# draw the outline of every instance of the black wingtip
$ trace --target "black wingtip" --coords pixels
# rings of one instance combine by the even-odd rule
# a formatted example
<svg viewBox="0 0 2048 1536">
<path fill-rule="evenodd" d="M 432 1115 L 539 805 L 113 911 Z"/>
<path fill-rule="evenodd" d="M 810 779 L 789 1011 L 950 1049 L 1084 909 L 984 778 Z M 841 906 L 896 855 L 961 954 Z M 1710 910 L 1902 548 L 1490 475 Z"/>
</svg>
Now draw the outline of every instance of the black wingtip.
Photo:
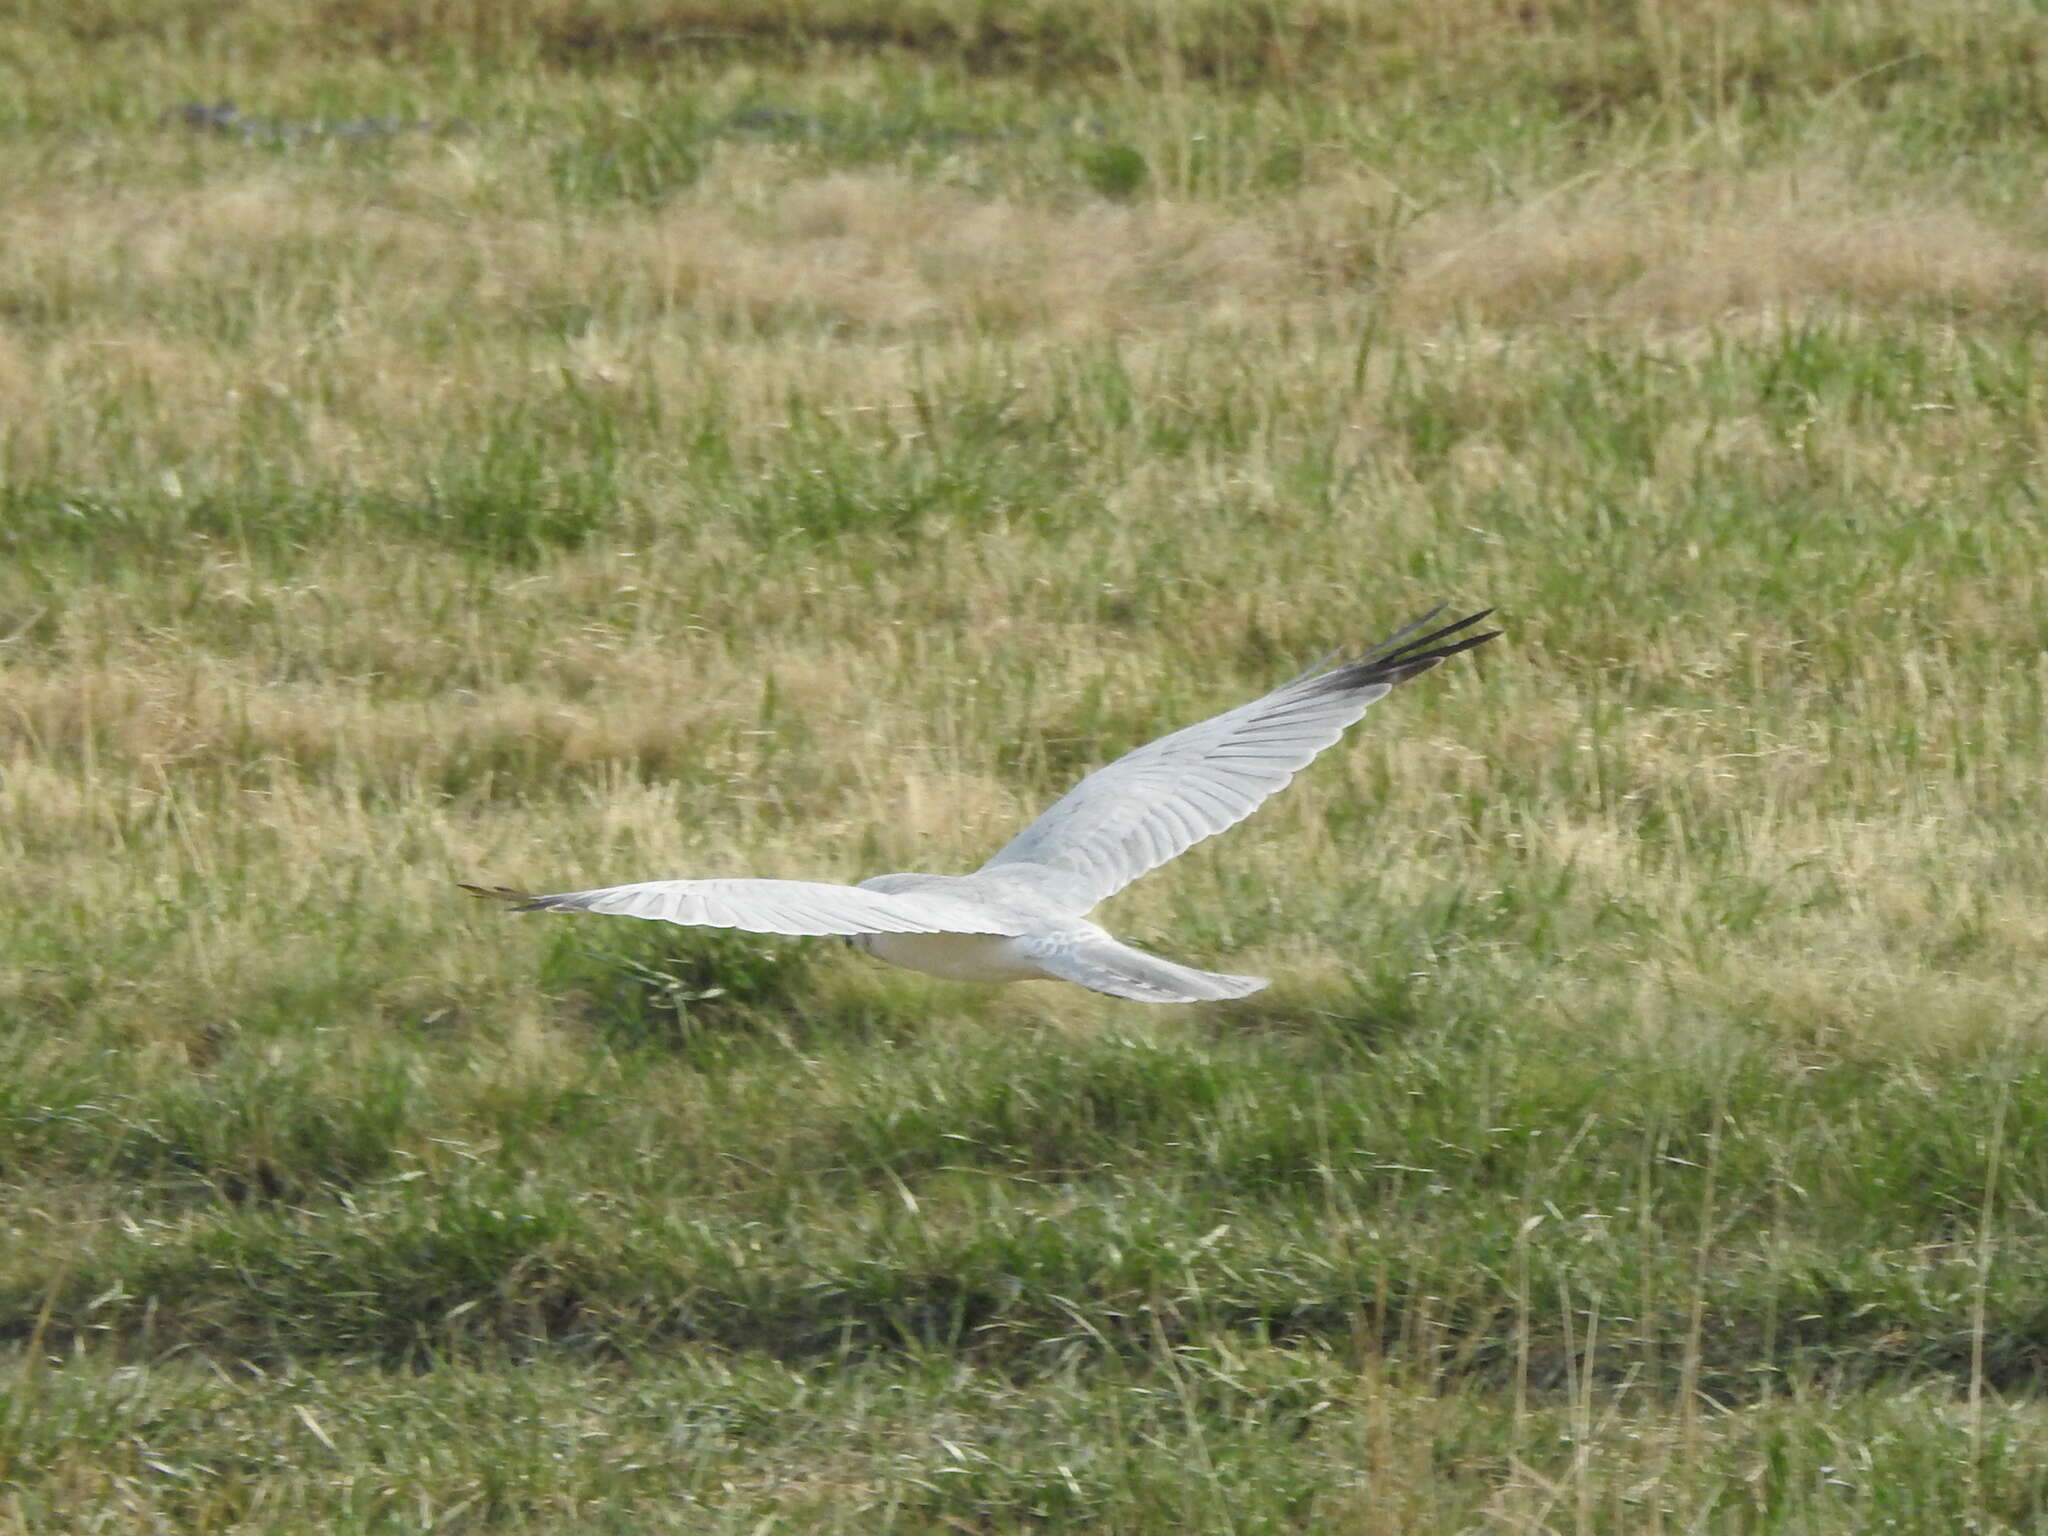
<svg viewBox="0 0 2048 1536">
<path fill-rule="evenodd" d="M 1496 629 L 1474 634 L 1460 634 L 1494 614 L 1494 608 L 1484 609 L 1424 634 L 1417 634 L 1443 613 L 1448 605 L 1437 606 L 1358 658 L 1323 675 L 1336 686 L 1348 688 L 1398 684 L 1434 667 L 1450 657 L 1499 637 L 1504 631 Z"/>
<path fill-rule="evenodd" d="M 529 892 L 507 887 L 483 886 L 457 881 L 458 887 L 465 892 L 480 899 L 505 903 L 513 911 L 532 910 L 539 905 L 539 899 Z"/>
</svg>

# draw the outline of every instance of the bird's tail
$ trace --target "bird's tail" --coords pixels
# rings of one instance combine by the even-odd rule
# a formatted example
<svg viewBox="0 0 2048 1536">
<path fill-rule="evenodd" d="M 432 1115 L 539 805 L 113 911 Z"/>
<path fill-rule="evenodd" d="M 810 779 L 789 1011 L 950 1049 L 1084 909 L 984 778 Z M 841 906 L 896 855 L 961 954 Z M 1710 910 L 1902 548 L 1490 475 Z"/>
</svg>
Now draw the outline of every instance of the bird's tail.
<svg viewBox="0 0 2048 1536">
<path fill-rule="evenodd" d="M 1148 1003 L 1179 1003 L 1241 998 L 1269 985 L 1265 978 L 1200 971 L 1133 948 L 1109 937 L 1056 935 L 1030 945 L 1029 953 L 1047 976 L 1068 981 L 1111 996 Z"/>
</svg>

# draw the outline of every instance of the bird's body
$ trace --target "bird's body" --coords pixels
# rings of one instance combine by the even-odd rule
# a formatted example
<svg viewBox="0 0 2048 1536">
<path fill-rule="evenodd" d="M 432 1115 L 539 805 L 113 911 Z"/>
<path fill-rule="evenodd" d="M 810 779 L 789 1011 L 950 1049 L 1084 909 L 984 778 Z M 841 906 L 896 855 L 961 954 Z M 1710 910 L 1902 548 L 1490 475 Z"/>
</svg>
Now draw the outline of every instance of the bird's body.
<svg viewBox="0 0 2048 1536">
<path fill-rule="evenodd" d="M 666 880 L 551 895 L 467 886 L 476 894 L 505 898 L 522 910 L 584 911 L 787 935 L 841 934 L 878 959 L 947 979 L 978 982 L 1060 979 L 1133 1001 L 1176 1002 L 1237 998 L 1266 986 L 1264 979 L 1199 971 L 1126 946 L 1085 916 L 1098 902 L 1197 842 L 1234 825 L 1280 788 L 1394 686 L 1494 637 L 1498 631 L 1452 638 L 1487 616 L 1484 611 L 1411 641 L 1438 609 L 1356 660 L 1304 674 L 1259 699 L 1153 742 L 1086 777 L 978 870 L 965 876 L 889 873 L 849 886 L 803 881 L 748 879 Z"/>
<path fill-rule="evenodd" d="M 850 941 L 862 952 L 892 964 L 950 980 L 987 983 L 1002 983 L 1039 978 L 1044 974 L 1025 947 L 1026 941 L 1015 936 L 947 933 L 897 934 L 854 935 Z"/>
</svg>

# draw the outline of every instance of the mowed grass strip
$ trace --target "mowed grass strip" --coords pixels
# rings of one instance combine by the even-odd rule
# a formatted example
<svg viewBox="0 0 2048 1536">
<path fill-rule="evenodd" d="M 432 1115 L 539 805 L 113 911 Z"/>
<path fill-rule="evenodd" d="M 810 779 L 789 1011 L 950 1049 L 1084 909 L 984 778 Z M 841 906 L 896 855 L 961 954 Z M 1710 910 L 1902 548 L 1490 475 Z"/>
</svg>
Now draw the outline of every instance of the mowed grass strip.
<svg viewBox="0 0 2048 1536">
<path fill-rule="evenodd" d="M 2042 249 L 2025 38 L 1965 9 L 1818 5 L 1776 26 L 1556 14 L 1510 49 L 1487 11 L 1304 13 L 1318 47 L 1211 66 L 1255 16 L 1105 8 L 1067 43 L 965 42 L 949 12 L 875 9 L 696 43 L 684 12 L 525 13 L 526 31 L 373 17 L 302 51 L 309 13 L 281 3 L 174 35 L 117 6 L 15 23 L 8 46 L 41 64 L 8 121 L 9 266 L 0 279 L 0 790 L 0 1307 L 17 1350 L 0 1430 L 8 1519 L 221 1528 L 789 1528 L 1350 1529 L 2027 1529 L 2041 1505 L 2044 1349 L 2043 816 Z M 460 898 L 459 878 L 555 889 L 674 873 L 813 876 L 971 867 L 1086 770 L 1445 599 L 1499 606 L 1510 638 L 1400 691 L 1258 818 L 1120 897 L 1106 920 L 1170 956 L 1278 978 L 1242 1006 L 1154 1011 L 1045 987 L 983 992 L 880 968 L 837 946 L 492 913 Z M 228 95 L 246 124 L 227 132 L 161 113 Z"/>
</svg>

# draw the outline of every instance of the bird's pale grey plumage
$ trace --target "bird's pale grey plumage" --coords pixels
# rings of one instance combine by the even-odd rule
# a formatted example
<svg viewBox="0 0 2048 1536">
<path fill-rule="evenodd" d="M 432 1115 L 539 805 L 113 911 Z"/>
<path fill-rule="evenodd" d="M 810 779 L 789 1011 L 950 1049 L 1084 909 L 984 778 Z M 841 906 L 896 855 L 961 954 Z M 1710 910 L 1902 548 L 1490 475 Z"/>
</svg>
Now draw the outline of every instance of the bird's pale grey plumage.
<svg viewBox="0 0 2048 1536">
<path fill-rule="evenodd" d="M 1317 667 L 1253 702 L 1154 741 L 1086 777 L 972 875 L 883 874 L 854 886 L 773 879 L 669 879 L 551 895 L 469 886 L 474 893 L 509 900 L 520 910 L 581 911 L 783 935 L 844 935 L 878 958 L 955 979 L 998 981 L 1051 977 L 1138 1001 L 1173 1002 L 1237 998 L 1266 985 L 1264 979 L 1198 971 L 1131 948 L 1085 918 L 1087 911 L 1140 876 L 1248 816 L 1396 685 L 1498 635 L 1498 630 L 1465 635 L 1490 609 L 1420 636 L 1440 607 L 1353 661 Z"/>
<path fill-rule="evenodd" d="M 586 891 L 539 896 L 502 888 L 467 887 L 481 894 L 509 899 L 525 910 L 579 911 L 786 936 L 847 936 L 884 933 L 963 933 L 1015 935 L 1030 931 L 1030 920 L 936 890 L 885 891 L 825 882 L 737 878 L 653 881 Z"/>
</svg>

